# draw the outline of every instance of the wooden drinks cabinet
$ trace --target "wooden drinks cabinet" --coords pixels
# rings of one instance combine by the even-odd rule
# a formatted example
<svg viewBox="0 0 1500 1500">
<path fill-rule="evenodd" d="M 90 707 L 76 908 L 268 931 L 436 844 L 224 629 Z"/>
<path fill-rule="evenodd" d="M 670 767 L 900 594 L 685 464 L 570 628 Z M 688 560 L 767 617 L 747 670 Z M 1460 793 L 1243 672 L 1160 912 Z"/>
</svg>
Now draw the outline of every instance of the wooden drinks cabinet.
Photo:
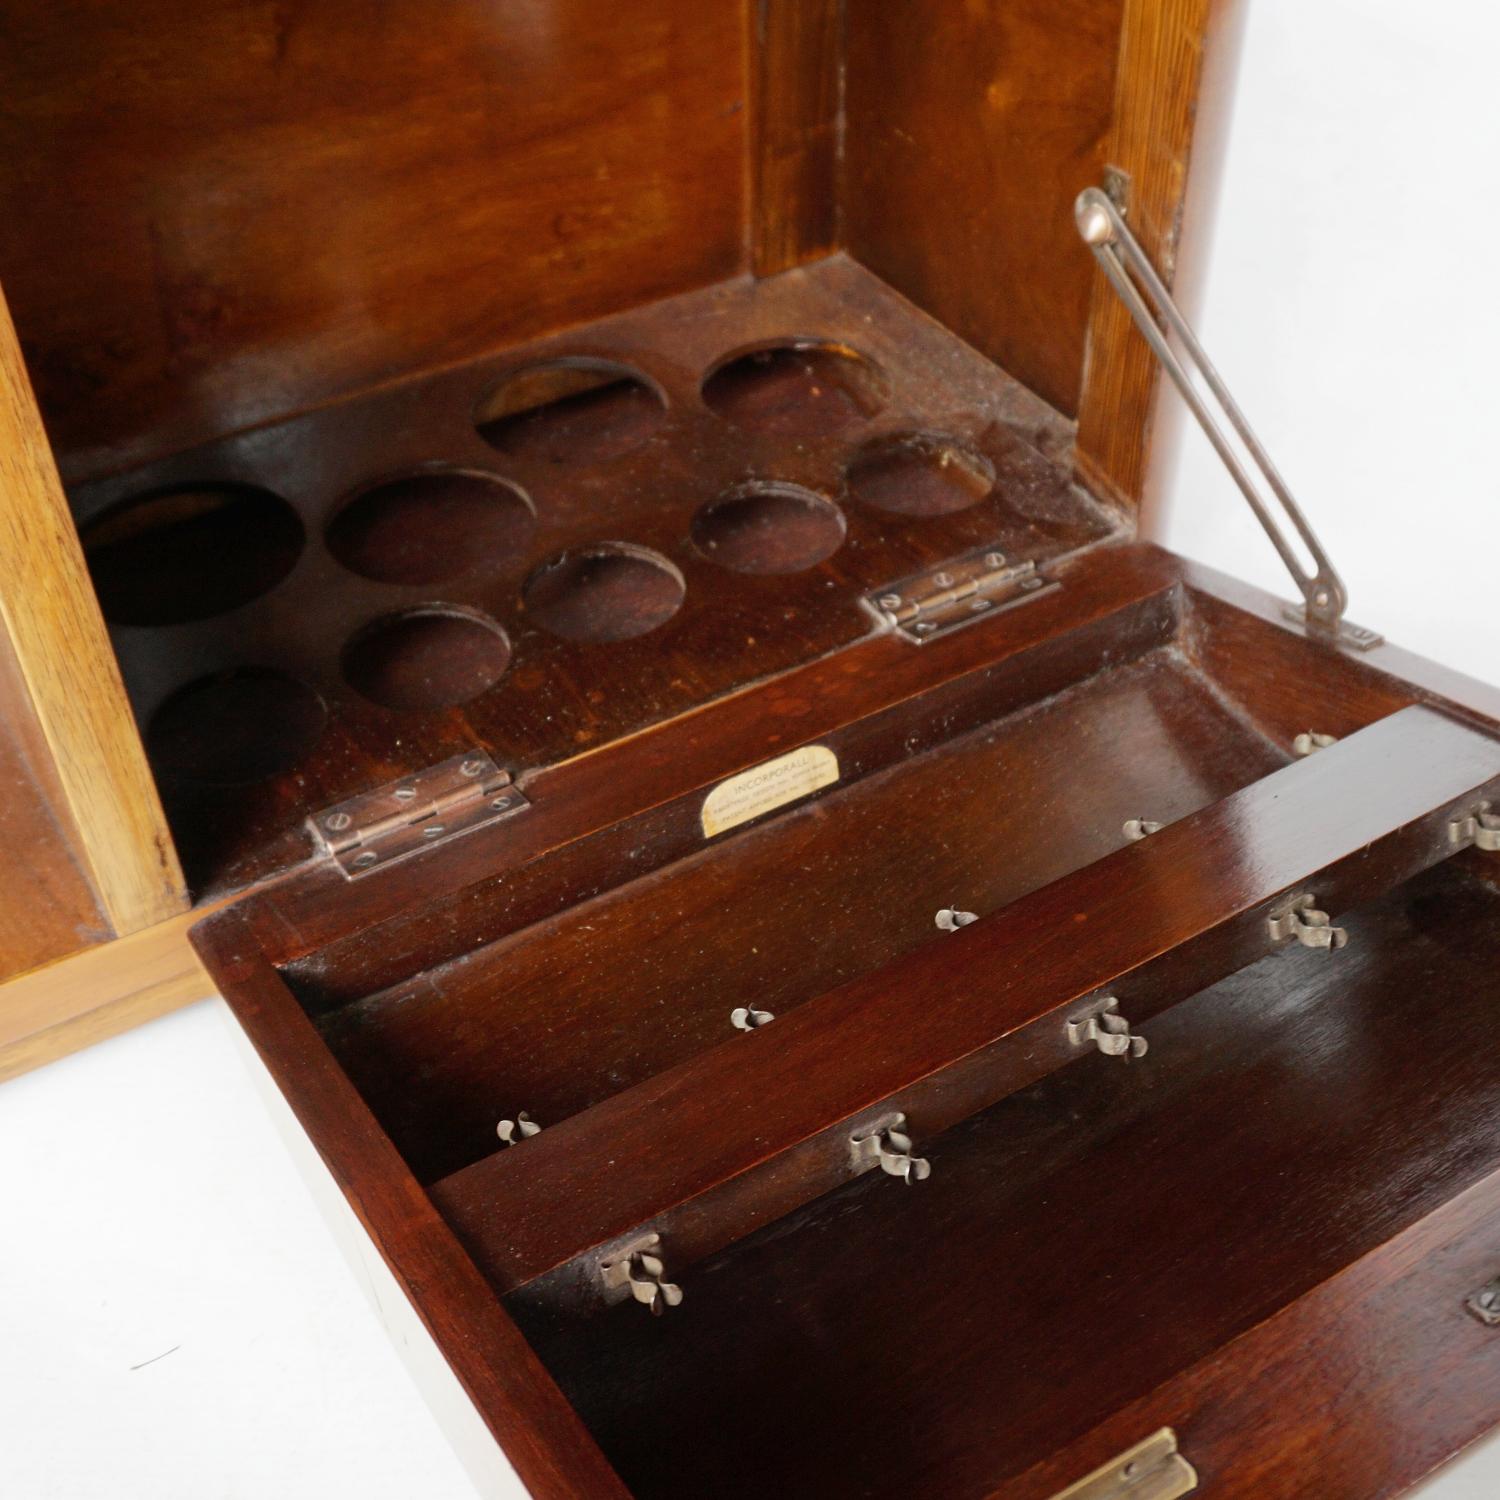
<svg viewBox="0 0 1500 1500">
<path fill-rule="evenodd" d="M 1347 625 L 1339 580 L 1246 428 L 1225 448 L 1298 583 L 1298 609 L 1156 549 L 1135 534 L 1158 356 L 1239 421 L 1167 300 L 1188 173 L 1229 47 L 1230 9 L 1204 0 L 796 0 L 282 5 L 216 0 L 41 6 L 7 5 L 0 269 L 20 338 L 6 349 L 0 749 L 17 787 L 0 827 L 34 854 L 4 874 L 0 953 L 16 973 L 83 947 L 103 955 L 203 916 L 191 940 L 391 1280 L 492 1495 L 1133 1500 L 1391 1496 L 1500 1419 L 1500 1063 L 1483 1043 L 1500 990 L 1500 696 Z"/>
</svg>

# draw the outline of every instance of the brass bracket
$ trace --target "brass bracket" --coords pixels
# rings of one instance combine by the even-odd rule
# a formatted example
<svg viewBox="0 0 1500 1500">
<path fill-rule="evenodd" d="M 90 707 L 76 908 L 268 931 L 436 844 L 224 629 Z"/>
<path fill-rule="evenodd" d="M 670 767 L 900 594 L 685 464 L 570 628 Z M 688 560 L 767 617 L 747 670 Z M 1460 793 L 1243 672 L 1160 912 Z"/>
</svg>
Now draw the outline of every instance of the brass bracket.
<svg viewBox="0 0 1500 1500">
<path fill-rule="evenodd" d="M 1178 1449 L 1176 1436 L 1172 1429 L 1164 1428 L 1055 1495 L 1052 1500 L 1176 1500 L 1193 1492 L 1198 1487 L 1198 1474 Z"/>
</svg>

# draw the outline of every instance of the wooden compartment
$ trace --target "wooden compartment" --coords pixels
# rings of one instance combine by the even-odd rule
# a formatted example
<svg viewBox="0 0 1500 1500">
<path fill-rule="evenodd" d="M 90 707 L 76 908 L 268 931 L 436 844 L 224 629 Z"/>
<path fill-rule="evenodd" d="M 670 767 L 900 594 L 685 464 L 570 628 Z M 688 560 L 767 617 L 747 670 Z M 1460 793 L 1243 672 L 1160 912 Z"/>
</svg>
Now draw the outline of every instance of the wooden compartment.
<svg viewBox="0 0 1500 1500">
<path fill-rule="evenodd" d="M 505 1384 L 482 1409 L 497 1428 L 527 1399 L 559 1391 L 633 1495 L 760 1493 L 1050 1496 L 1164 1424 L 1223 1494 L 1300 1493 L 1354 1464 L 1361 1490 L 1411 1480 L 1487 1424 L 1496 1365 L 1463 1304 L 1495 1218 L 1497 1078 L 1473 1046 L 1498 889 L 1465 819 L 1500 790 L 1500 738 L 1457 705 L 1285 630 L 1149 549 L 1079 558 L 1058 594 L 919 648 L 926 691 L 833 655 L 708 709 L 650 813 L 633 802 L 673 725 L 600 753 L 586 828 L 563 771 L 527 780 L 529 838 L 434 902 L 409 860 L 366 882 L 357 915 L 284 884 L 208 923 L 200 939 L 249 1033 L 430 1323 L 507 1309 L 532 1348 L 520 1367 L 515 1327 L 442 1345 L 461 1378 Z M 1333 1435 L 1310 1457 L 1282 1396 L 1250 1379 L 1317 1298 L 1364 1315 L 1416 1238 L 1436 1324 L 1391 1358 L 1466 1392 L 1442 1427 L 1372 1462 Z M 758 730 L 788 747 L 775 706 L 789 698 L 822 706 L 797 743 L 834 749 L 846 779 L 705 842 L 698 819 L 719 778 L 694 787 L 693 753 L 710 765 L 723 736 L 748 751 Z M 1349 946 L 1304 947 L 1285 924 L 1295 896 L 1328 908 Z M 1340 1396 L 1357 1429 L 1380 1420 L 1388 1386 L 1354 1382 Z M 1128 1056 L 1103 1055 L 1082 1024 L 1119 1016 Z M 893 1122 L 899 1131 L 887 1171 L 859 1144 Z M 667 1301 L 659 1323 L 638 1302 L 622 1264 Z M 496 1126 L 524 1112 L 541 1130 L 503 1145 Z M 870 1396 L 908 1378 L 900 1419 Z M 1447 1337 L 1463 1351 L 1434 1374 L 1430 1342 Z M 941 908 L 975 913 L 953 931 L 933 923 Z"/>
<path fill-rule="evenodd" d="M 1087 1500 L 1164 1499 L 1124 1454 L 1169 1427 L 1171 1496 L 1376 1498 L 1412 1482 L 1500 1413 L 1500 1339 L 1467 1301 L 1500 1270 L 1500 1077 L 1483 1042 L 1497 929 L 1500 696 L 1174 558 L 1137 534 L 1155 379 L 1149 354 L 1079 239 L 1074 199 L 1104 183 L 1170 281 L 1190 164 L 1212 114 L 1228 11 L 1199 0 L 983 0 L 922 6 L 790 1 L 281 6 L 149 0 L 133 8 L 16 6 L 0 130 L 1 270 L 58 468 L 25 407 L 34 501 L 20 534 L 64 552 L 87 666 L 115 692 L 105 622 L 140 735 L 107 693 L 74 723 L 75 664 L 23 641 L 64 791 L 91 755 L 138 796 L 126 875 L 216 906 L 193 941 L 439 1353 L 498 1497 L 838 1496 L 1048 1500 L 1113 1463 Z"/>
</svg>

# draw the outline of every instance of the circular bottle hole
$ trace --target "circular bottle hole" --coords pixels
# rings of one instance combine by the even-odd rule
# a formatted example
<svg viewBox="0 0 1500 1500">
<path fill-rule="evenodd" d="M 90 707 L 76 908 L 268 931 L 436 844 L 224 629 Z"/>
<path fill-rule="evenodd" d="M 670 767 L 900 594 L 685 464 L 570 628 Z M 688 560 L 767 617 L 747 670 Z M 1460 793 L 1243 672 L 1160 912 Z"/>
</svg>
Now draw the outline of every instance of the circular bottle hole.
<svg viewBox="0 0 1500 1500">
<path fill-rule="evenodd" d="M 151 719 L 145 739 L 150 757 L 158 772 L 173 779 L 209 785 L 233 786 L 259 782 L 289 769 L 317 743 L 327 718 L 324 703 L 316 691 L 292 676 L 268 669 L 244 667 L 202 678 L 186 685 L 166 700 Z"/>
<path fill-rule="evenodd" d="M 915 433 L 879 440 L 857 454 L 845 472 L 849 491 L 857 500 L 884 511 L 913 516 L 938 516 L 966 509 L 988 498 L 995 485 L 995 469 L 987 458 L 962 444 L 938 435 Z"/>
<path fill-rule="evenodd" d="M 512 457 L 558 465 L 595 463 L 620 456 L 642 446 L 665 423 L 665 403 L 662 395 L 639 374 L 625 366 L 608 361 L 579 359 L 559 361 L 525 368 L 506 376 L 484 396 L 475 410 L 475 425 L 481 437 L 493 448 Z"/>
<path fill-rule="evenodd" d="M 376 619 L 353 636 L 342 652 L 342 671 L 347 682 L 364 697 L 384 707 L 406 711 L 436 710 L 465 703 L 487 690 L 503 676 L 511 660 L 511 648 L 505 633 L 492 621 L 475 613 L 432 605 Z"/>
<path fill-rule="evenodd" d="M 785 436 L 834 435 L 869 419 L 884 406 L 888 393 L 885 378 L 875 365 L 848 346 L 810 341 L 787 341 L 734 356 L 713 368 L 702 385 L 702 397 L 708 408 L 741 428 Z"/>
<path fill-rule="evenodd" d="M 415 585 L 448 581 L 478 566 L 504 564 L 526 547 L 536 522 L 528 501 L 517 487 L 494 475 L 469 470 L 430 469 L 385 480 L 357 492 L 335 515 L 325 534 L 329 549 L 339 562 L 357 574 L 384 583 Z"/>
<path fill-rule="evenodd" d="M 789 574 L 811 567 L 833 554 L 844 541 L 845 523 L 839 508 L 825 497 L 790 483 L 770 481 L 744 484 L 700 508 L 692 524 L 692 540 L 705 557 L 733 571 L 752 574 Z"/>
<path fill-rule="evenodd" d="M 539 626 L 564 639 L 585 642 L 619 641 L 643 635 L 662 625 L 675 614 L 685 596 L 685 584 L 680 571 L 662 556 L 631 544 L 610 542 L 566 552 L 537 567 L 523 587 L 523 601 L 528 614 Z"/>
<path fill-rule="evenodd" d="M 115 505 L 82 529 L 81 537 L 94 586 L 106 618 L 117 624 L 140 626 L 168 625 L 203 620 L 241 606 L 269 591 L 289 574 L 303 549 L 305 529 L 289 503 L 266 490 L 239 484 L 186 485 L 152 492 Z"/>
</svg>

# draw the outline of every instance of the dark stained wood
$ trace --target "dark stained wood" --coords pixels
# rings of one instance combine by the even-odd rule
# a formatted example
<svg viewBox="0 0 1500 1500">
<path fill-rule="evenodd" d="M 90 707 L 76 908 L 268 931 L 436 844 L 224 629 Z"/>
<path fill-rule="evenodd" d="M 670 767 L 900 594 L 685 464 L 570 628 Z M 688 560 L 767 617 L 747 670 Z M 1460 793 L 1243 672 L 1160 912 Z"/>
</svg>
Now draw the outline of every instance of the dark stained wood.
<svg viewBox="0 0 1500 1500">
<path fill-rule="evenodd" d="M 1246 9 L 1241 0 L 1123 0 L 1113 116 L 1106 159 L 1130 176 L 1128 214 L 1132 229 L 1169 288 L 1175 277 L 1190 168 L 1200 150 L 1212 158 L 1227 127 L 1238 29 Z M 1128 504 L 1140 501 L 1146 483 L 1154 402 L 1161 385 L 1157 363 L 1116 294 L 1097 269 L 1093 276 L 1078 414 L 1077 459 L 1081 475 L 1094 492 Z"/>
<path fill-rule="evenodd" d="M 845 244 L 850 253 L 1069 416 L 1078 410 L 1093 266 L 1073 227 L 1072 202 L 1081 189 L 1100 180 L 1112 115 L 1124 0 L 979 0 L 943 7 L 940 23 L 929 6 L 849 3 L 844 190 Z"/>
<path fill-rule="evenodd" d="M 191 879 L 200 894 L 234 888 L 289 864 L 284 838 L 310 812 L 481 744 L 502 764 L 523 771 L 565 760 L 865 637 L 873 627 L 862 593 L 980 546 L 1048 562 L 1112 534 L 1120 523 L 1072 486 L 1055 417 L 1019 386 L 847 260 L 833 259 L 765 281 L 736 280 L 215 444 L 79 490 L 74 499 L 88 547 L 97 517 L 113 543 L 134 497 L 209 485 L 254 485 L 286 500 L 300 520 L 307 542 L 285 581 L 241 608 L 199 620 L 202 579 L 191 581 L 181 624 L 115 626 L 114 639 Z M 364 579 L 340 564 L 321 540 L 343 505 L 383 481 L 441 465 L 498 476 L 525 494 L 537 520 L 510 551 L 462 549 L 459 574 L 419 584 Z M 497 452 L 473 426 L 474 403 L 505 373 L 548 360 L 590 358 L 638 368 L 666 400 L 665 420 L 639 447 L 599 463 L 559 464 L 544 450 Z M 748 348 L 794 338 L 854 347 L 878 374 L 885 403 L 868 417 L 830 432 L 757 431 L 705 409 L 697 390 L 716 363 Z M 814 566 L 786 575 L 736 572 L 711 559 L 692 540 L 699 511 L 750 478 L 797 484 L 841 506 L 846 530 L 839 550 Z M 845 499 L 843 473 L 867 441 L 912 428 L 945 433 L 982 453 L 997 473 L 993 495 L 945 516 L 899 516 Z M 372 682 L 354 645 L 354 677 L 389 701 L 377 704 L 351 687 L 351 644 L 389 615 L 434 608 L 460 619 L 444 640 L 408 636 L 407 673 L 429 697 L 414 709 L 387 651 Z M 511 644 L 510 668 L 483 692 L 463 642 L 497 648 L 496 626 Z M 562 612 L 556 595 L 564 574 L 577 586 L 604 577 L 593 604 Z M 262 727 L 273 722 L 303 731 L 263 759 Z M 415 508 L 405 527 L 454 524 L 439 494 L 434 515 Z M 155 720 L 176 693 L 207 678 L 215 690 L 172 703 L 165 730 Z M 568 566 L 608 542 L 615 569 Z M 169 609 L 180 568 L 155 579 L 157 607 Z M 266 671 L 277 673 L 285 708 L 268 713 Z M 239 547 L 206 554 L 202 567 L 226 566 Z M 670 617 L 643 635 L 616 637 L 656 618 L 661 605 Z M 570 638 L 593 619 L 595 639 Z M 504 648 L 484 657 L 492 673 Z M 139 538 L 128 557 L 141 568 Z"/>
<path fill-rule="evenodd" d="M 1500 935 L 1498 900 L 1449 865 L 1347 917 L 1352 942 L 1332 960 L 1310 951 L 1272 955 L 1145 1025 L 1152 1051 L 1129 1066 L 1093 1056 L 931 1142 L 932 1178 L 909 1189 L 881 1175 L 862 1178 L 684 1275 L 685 1304 L 658 1322 L 627 1306 L 588 1318 L 517 1308 L 524 1328 L 638 1497 L 757 1497 L 777 1489 L 835 1500 L 940 1495 L 958 1500 L 1043 1500 L 1164 1424 L 1175 1427 L 1210 1496 L 1348 1499 L 1393 1494 L 1491 1421 L 1500 1399 L 1500 1338 L 1464 1313 L 1463 1299 L 1500 1269 L 1500 1060 L 1474 1040 L 1500 996 L 1492 945 Z"/>
<path fill-rule="evenodd" d="M 1148 807 L 1159 820 L 1174 821 L 1265 775 L 1288 759 L 1229 716 L 1209 689 L 1164 648 L 1131 665 L 1111 667 L 1053 699 L 819 798 L 736 839 L 720 839 L 658 872 L 433 967 L 396 948 L 409 970 L 399 982 L 328 1017 L 321 1029 L 335 1055 L 421 1181 L 442 1177 L 494 1151 L 496 1118 L 520 1109 L 550 1126 L 736 1036 L 729 1019 L 735 1005 L 753 1004 L 781 1019 L 806 1000 L 936 940 L 935 912 L 950 905 L 985 914 L 1122 846 L 1124 821 Z"/>
<path fill-rule="evenodd" d="M 1086 679 L 1109 661 L 1128 663 L 1177 639 L 1180 599 L 1165 554 L 1146 549 L 1138 553 L 1084 556 L 1062 571 L 1063 587 L 1015 610 L 917 649 L 892 635 L 879 636 L 701 709 L 688 723 L 665 725 L 523 778 L 532 805 L 525 816 L 350 883 L 327 860 L 300 869 L 258 900 L 269 948 L 314 1008 L 325 1008 L 393 983 L 405 974 L 392 963 L 434 964 L 702 848 L 703 797 L 719 780 L 807 743 L 827 744 L 837 753 L 844 786 Z"/>
<path fill-rule="evenodd" d="M 272 1068 L 302 1126 L 516 1470 L 536 1500 L 624 1500 L 628 1494 L 511 1321 L 483 1283 L 349 1083 L 319 1043 L 315 1031 L 261 952 L 240 913 L 230 909 L 196 929 L 195 942 L 219 983 L 234 991 L 236 1015 L 259 1054 Z"/>
<path fill-rule="evenodd" d="M 746 264 L 743 191 L 747 83 L 744 5 L 668 0 L 642 8 L 596 0 L 544 0 L 522 5 L 446 0 L 387 7 L 346 0 L 306 8 L 231 0 L 144 0 L 125 11 L 102 0 L 66 6 L 24 3 L 7 6 L 0 126 L 0 199 L 8 226 L 0 268 L 67 478 L 98 474 L 423 368 L 474 357 L 485 350 L 733 274 Z"/>
<path fill-rule="evenodd" d="M 829 253 L 837 244 L 839 228 L 839 154 L 841 146 L 845 0 L 750 0 L 752 60 L 755 82 L 751 167 L 752 267 L 757 275 L 769 276 Z"/>
<path fill-rule="evenodd" d="M 1500 1341 L 1462 1310 L 1465 1299 L 1494 1277 L 1500 1229 L 1500 1176 L 1494 1173 L 1259 1326 L 1124 1410 L 1083 1440 L 996 1493 L 992 1500 L 1052 1500 L 1059 1476 L 1088 1473 L 1095 1453 L 1105 1462 L 1122 1433 L 1154 1431 L 1153 1419 L 1176 1422 L 1194 1464 L 1213 1494 L 1229 1500 L 1305 1500 L 1305 1496 L 1380 1497 L 1401 1494 L 1492 1428 L 1500 1401 Z"/>
<path fill-rule="evenodd" d="M 1128 1016 L 1148 1016 L 1267 951 L 1266 915 L 1276 899 L 1310 888 L 1333 914 L 1348 910 L 1449 855 L 1448 822 L 1456 805 L 1500 789 L 1500 741 L 1414 706 L 987 916 L 937 947 L 913 952 L 787 1016 L 562 1122 L 519 1150 L 499 1153 L 435 1185 L 433 1198 L 492 1281 L 507 1293 L 548 1276 L 531 1294 L 569 1299 L 592 1292 L 590 1251 L 650 1223 L 686 1265 L 849 1177 L 848 1139 L 863 1120 L 902 1109 L 918 1134 L 940 1131 L 1073 1058 L 1062 1022 L 1089 996 L 1108 990 Z"/>
</svg>

